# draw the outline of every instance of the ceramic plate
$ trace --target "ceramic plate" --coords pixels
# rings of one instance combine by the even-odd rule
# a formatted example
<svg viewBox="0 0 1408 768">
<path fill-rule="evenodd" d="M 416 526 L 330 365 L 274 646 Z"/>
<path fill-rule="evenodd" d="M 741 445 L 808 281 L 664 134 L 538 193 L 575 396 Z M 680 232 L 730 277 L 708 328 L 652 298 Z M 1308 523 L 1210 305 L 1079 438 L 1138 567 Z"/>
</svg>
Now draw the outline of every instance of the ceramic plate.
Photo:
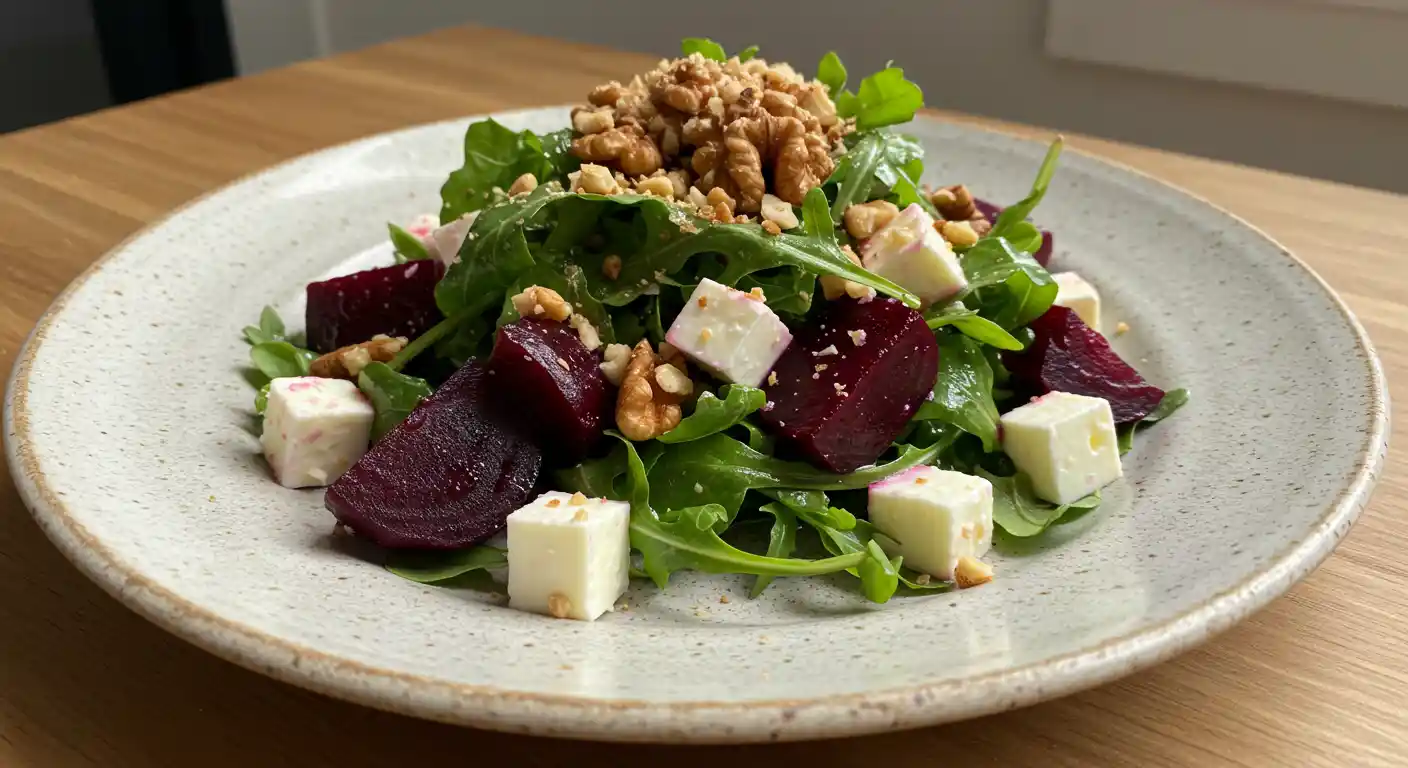
<svg viewBox="0 0 1408 768">
<path fill-rule="evenodd" d="M 641 581 L 627 595 L 631 608 L 587 625 L 510 611 L 494 592 L 434 588 L 407 582 L 344 550 L 317 490 L 291 491 L 270 482 L 255 438 L 241 329 L 271 300 L 290 318 L 301 317 L 301 287 L 313 280 L 390 260 L 384 223 L 438 209 L 438 186 L 460 159 L 465 119 L 383 135 L 307 156 L 225 188 L 128 241 L 74 283 L 43 318 L 22 354 L 7 394 L 6 448 L 17 483 L 47 535 L 89 576 L 145 617 L 219 655 L 282 680 L 377 707 L 452 722 L 540 734 L 678 742 L 813 738 L 918 726 L 1016 707 L 1100 683 L 1169 657 L 1238 622 L 1304 576 L 1331 552 L 1367 500 L 1385 449 L 1387 403 L 1382 372 L 1361 327 L 1322 281 L 1280 246 L 1244 222 L 1157 181 L 1077 153 L 1068 153 L 1038 217 L 1057 233 L 1056 267 L 1079 270 L 1104 292 L 1107 317 L 1132 327 L 1114 345 L 1156 384 L 1190 388 L 1194 399 L 1176 417 L 1143 434 L 1100 510 L 1024 549 L 1007 548 L 992 558 L 999 577 L 983 588 L 869 605 L 839 582 L 785 579 L 751 602 L 742 578 L 679 575 L 663 593 Z M 1010 202 L 1025 194 L 1045 146 L 923 118 L 908 127 L 930 150 L 929 182 L 960 179 L 987 198 Z M 567 123 L 565 108 L 500 115 L 509 127 L 550 131 Z"/>
</svg>

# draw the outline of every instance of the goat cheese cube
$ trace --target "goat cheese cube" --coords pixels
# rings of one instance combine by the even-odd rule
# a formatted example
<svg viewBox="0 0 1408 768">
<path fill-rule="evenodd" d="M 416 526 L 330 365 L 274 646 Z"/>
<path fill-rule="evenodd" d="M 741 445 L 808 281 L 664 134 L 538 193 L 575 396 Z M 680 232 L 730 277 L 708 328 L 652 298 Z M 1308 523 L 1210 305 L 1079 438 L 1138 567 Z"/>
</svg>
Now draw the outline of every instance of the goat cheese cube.
<svg viewBox="0 0 1408 768">
<path fill-rule="evenodd" d="M 448 267 L 459 261 L 459 252 L 465 241 L 478 212 L 468 213 L 453 221 L 435 228 L 423 240 L 431 257 L 440 260 Z"/>
<path fill-rule="evenodd" d="M 1105 399 L 1061 392 L 1051 392 L 1001 416 L 1002 447 L 1019 470 L 1029 476 L 1035 495 L 1054 504 L 1067 504 L 1078 500 L 1123 476 L 1111 406 Z"/>
<path fill-rule="evenodd" d="M 950 298 L 967 287 L 967 279 L 949 244 L 935 229 L 933 218 L 917 204 L 911 204 L 862 244 L 862 264 L 867 270 L 893 281 L 916 295 L 928 305 Z"/>
<path fill-rule="evenodd" d="M 1088 327 L 1098 332 L 1100 328 L 1100 296 L 1095 287 L 1075 272 L 1063 272 L 1051 274 L 1058 287 L 1058 294 L 1054 304 L 1071 309 Z"/>
<path fill-rule="evenodd" d="M 510 607 L 563 618 L 591 621 L 610 610 L 629 585 L 629 504 L 552 490 L 507 517 Z"/>
<path fill-rule="evenodd" d="M 406 232 L 420 239 L 428 245 L 427 239 L 440 225 L 438 215 L 432 214 L 421 214 L 407 224 L 404 228 Z"/>
<path fill-rule="evenodd" d="M 666 341 L 719 378 L 728 382 L 758 387 L 790 343 L 792 336 L 787 327 L 764 302 L 761 292 L 747 294 L 704 278 L 693 292 L 666 334 Z"/>
<path fill-rule="evenodd" d="M 329 485 L 358 460 L 367 451 L 375 410 L 355 384 L 348 380 L 311 377 L 275 378 L 270 384 L 261 438 L 264 455 L 278 482 L 286 487 L 297 488 Z"/>
<path fill-rule="evenodd" d="M 870 485 L 868 506 L 870 522 L 897 545 L 897 552 L 888 553 L 902 555 L 906 565 L 941 579 L 951 580 L 961 557 L 981 558 L 991 548 L 993 493 L 991 483 L 983 478 L 928 466 L 918 466 Z"/>
</svg>

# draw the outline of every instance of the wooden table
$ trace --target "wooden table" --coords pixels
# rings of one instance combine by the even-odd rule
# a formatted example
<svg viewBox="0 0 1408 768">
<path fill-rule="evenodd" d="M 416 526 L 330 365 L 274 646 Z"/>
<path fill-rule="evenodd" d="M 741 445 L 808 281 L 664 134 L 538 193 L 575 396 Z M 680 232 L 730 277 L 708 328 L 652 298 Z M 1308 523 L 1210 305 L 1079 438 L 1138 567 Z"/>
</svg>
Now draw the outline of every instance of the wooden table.
<svg viewBox="0 0 1408 768">
<path fill-rule="evenodd" d="M 1282 600 L 1205 647 L 1112 685 L 1029 709 L 939 728 L 826 743 L 729 748 L 637 747 L 531 739 L 430 724 L 323 698 L 227 664 L 150 625 L 86 581 L 47 541 L 31 521 L 6 473 L 0 481 L 0 765 L 264 766 L 329 764 L 344 767 L 488 760 L 504 765 L 715 765 L 744 761 L 805 765 L 847 764 L 1048 765 L 1387 765 L 1408 762 L 1408 519 L 1408 470 L 1401 455 L 1391 455 L 1374 501 L 1335 557 Z M 646 68 L 651 58 L 463 27 L 0 137 L 0 368 L 7 371 L 26 334 L 54 295 L 83 268 L 129 234 L 192 198 L 245 174 L 316 148 L 415 123 L 501 109 L 579 100 L 593 84 Z M 1371 332 L 1394 384 L 1408 379 L 1408 198 L 1078 137 L 1072 143 L 1171 180 L 1235 211 L 1290 246 L 1340 290 Z"/>
</svg>

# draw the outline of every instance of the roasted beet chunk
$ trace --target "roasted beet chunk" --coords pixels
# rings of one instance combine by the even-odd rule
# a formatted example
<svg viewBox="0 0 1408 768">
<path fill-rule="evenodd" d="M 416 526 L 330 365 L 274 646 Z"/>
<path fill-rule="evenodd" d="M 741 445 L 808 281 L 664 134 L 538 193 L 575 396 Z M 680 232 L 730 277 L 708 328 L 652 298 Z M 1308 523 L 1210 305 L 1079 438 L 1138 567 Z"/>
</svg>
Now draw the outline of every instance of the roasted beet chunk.
<svg viewBox="0 0 1408 768">
<path fill-rule="evenodd" d="M 378 334 L 414 338 L 442 319 L 434 298 L 434 288 L 444 273 L 445 265 L 437 260 L 420 260 L 403 264 L 364 271 L 307 285 L 306 339 L 313 350 L 325 353 L 346 345 L 363 342 Z"/>
<path fill-rule="evenodd" d="M 390 548 L 453 549 L 477 544 L 502 529 L 509 514 L 528 501 L 541 468 L 541 453 L 519 429 L 504 418 L 504 409 L 490 399 L 487 370 L 475 361 L 459 370 L 335 482 L 326 493 L 325 504 L 338 520 L 374 543 Z"/>
<path fill-rule="evenodd" d="M 766 426 L 816 464 L 842 474 L 875 461 L 894 440 L 934 385 L 938 366 L 938 345 L 920 314 L 887 297 L 862 303 L 852 299 L 837 300 L 798 332 L 768 378 L 765 389 L 771 407 L 760 414 Z"/>
<path fill-rule="evenodd" d="M 541 446 L 557 462 L 574 463 L 582 458 L 601 437 L 603 419 L 608 407 L 608 384 L 600 369 L 598 357 L 580 342 L 577 333 L 564 323 L 532 318 L 526 318 L 498 329 L 489 365 L 492 387 L 518 418 L 528 425 Z"/>
<path fill-rule="evenodd" d="M 1157 407 L 1164 396 L 1164 391 L 1148 383 L 1113 351 L 1104 337 L 1089 327 L 1070 309 L 1054 305 L 1030 326 L 1036 337 L 1028 349 L 1020 353 L 1006 352 L 1002 360 L 1011 373 L 1016 390 L 1022 395 L 1039 396 L 1054 391 L 1104 398 L 1110 403 L 1116 424 L 1139 421 Z"/>
</svg>

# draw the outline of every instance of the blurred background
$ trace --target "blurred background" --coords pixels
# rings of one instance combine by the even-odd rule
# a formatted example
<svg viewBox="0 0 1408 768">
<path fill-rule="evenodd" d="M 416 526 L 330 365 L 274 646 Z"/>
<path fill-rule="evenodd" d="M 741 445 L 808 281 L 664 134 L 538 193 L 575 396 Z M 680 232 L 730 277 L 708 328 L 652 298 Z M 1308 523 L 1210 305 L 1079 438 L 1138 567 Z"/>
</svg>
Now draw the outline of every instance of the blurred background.
<svg viewBox="0 0 1408 768">
<path fill-rule="evenodd" d="M 767 58 L 786 59 L 806 70 L 828 49 L 836 49 L 853 73 L 873 71 L 892 59 L 924 87 L 929 105 L 1406 193 L 1408 188 L 1408 0 L 846 0 L 814 0 L 804 5 L 747 0 L 711 0 L 706 3 L 518 0 L 0 0 L 0 133 L 239 74 L 252 73 L 458 24 L 472 23 L 657 54 L 674 54 L 681 36 L 711 36 L 733 51 L 757 43 Z"/>
</svg>

